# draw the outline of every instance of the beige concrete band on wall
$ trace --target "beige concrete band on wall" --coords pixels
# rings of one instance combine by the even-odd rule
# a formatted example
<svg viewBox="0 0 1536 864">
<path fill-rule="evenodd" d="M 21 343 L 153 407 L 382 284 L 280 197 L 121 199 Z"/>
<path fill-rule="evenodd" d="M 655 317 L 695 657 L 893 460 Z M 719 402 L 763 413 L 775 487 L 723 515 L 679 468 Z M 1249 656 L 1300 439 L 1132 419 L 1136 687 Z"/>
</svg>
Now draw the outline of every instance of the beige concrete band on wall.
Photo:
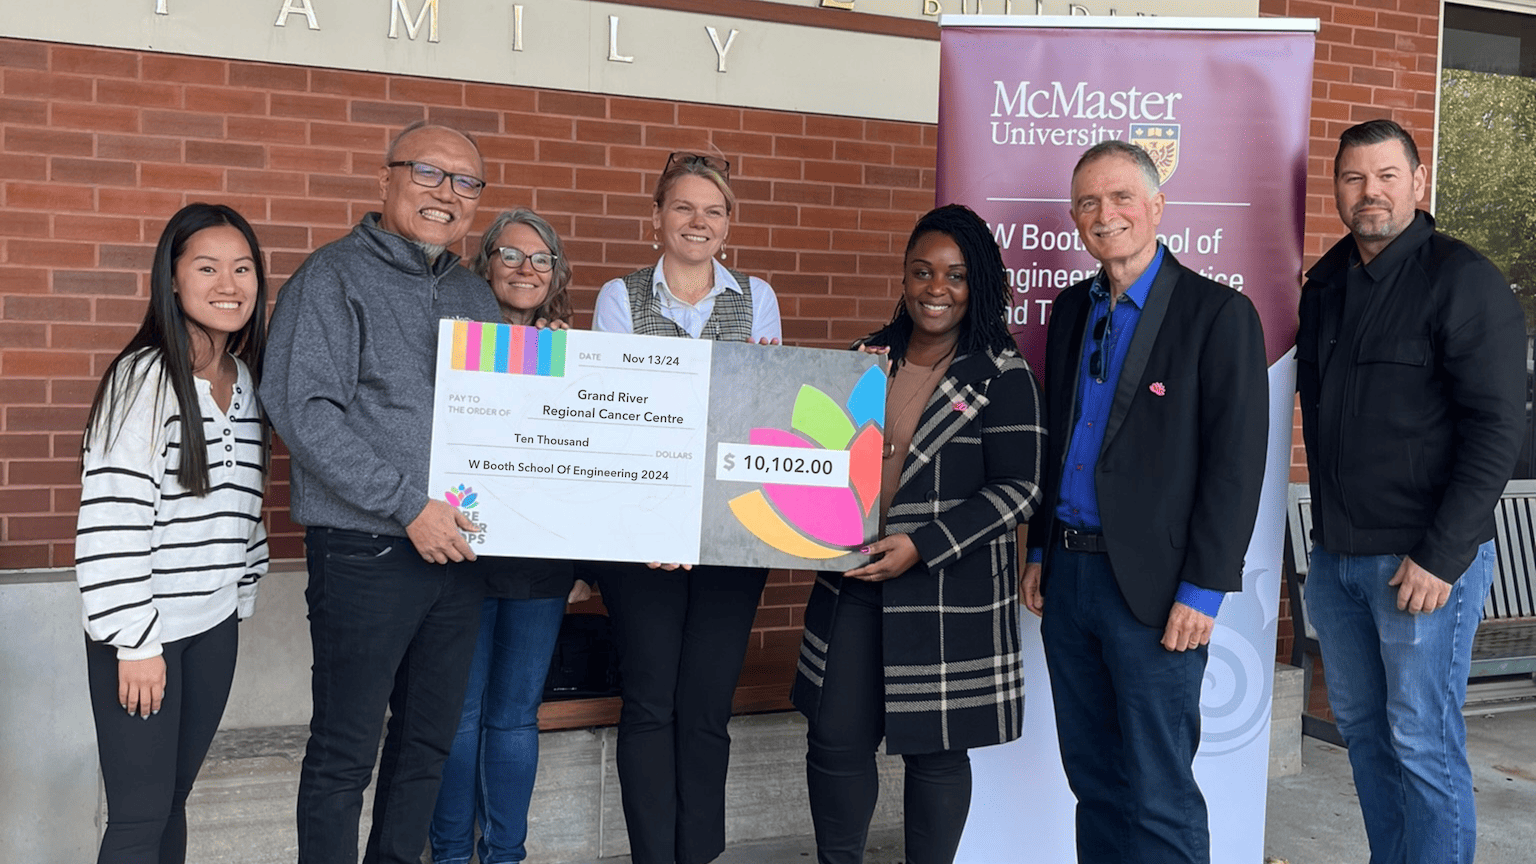
<svg viewBox="0 0 1536 864">
<path fill-rule="evenodd" d="M 794 0 L 573 2 L 568 0 L 301 0 L 16 0 L 0 4 L 0 36 L 88 45 L 728 105 L 930 123 L 936 121 L 938 48 L 936 18 L 939 13 L 1038 14 L 1257 16 L 1257 0 Z"/>
</svg>

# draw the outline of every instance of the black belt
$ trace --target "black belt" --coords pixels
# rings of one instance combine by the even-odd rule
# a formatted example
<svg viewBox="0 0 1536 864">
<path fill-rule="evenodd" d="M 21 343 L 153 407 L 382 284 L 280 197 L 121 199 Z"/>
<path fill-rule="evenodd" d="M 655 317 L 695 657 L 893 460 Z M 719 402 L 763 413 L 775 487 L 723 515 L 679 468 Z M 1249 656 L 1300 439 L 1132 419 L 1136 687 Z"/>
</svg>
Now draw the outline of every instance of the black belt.
<svg viewBox="0 0 1536 864">
<path fill-rule="evenodd" d="M 1108 550 L 1104 536 L 1100 533 L 1091 533 L 1065 527 L 1060 528 L 1062 547 L 1069 551 L 1093 554 L 1107 554 Z"/>
</svg>

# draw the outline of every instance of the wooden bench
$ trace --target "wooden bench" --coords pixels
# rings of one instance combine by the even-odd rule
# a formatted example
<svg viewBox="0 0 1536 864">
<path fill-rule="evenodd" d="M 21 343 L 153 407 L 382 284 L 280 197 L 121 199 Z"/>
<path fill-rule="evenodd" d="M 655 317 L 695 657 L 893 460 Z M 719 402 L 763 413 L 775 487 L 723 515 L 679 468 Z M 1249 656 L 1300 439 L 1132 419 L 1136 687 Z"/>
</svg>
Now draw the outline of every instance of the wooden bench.
<svg viewBox="0 0 1536 864">
<path fill-rule="evenodd" d="M 1496 575 L 1484 609 L 1484 619 L 1474 639 L 1470 675 L 1472 679 L 1536 674 L 1536 480 L 1513 480 L 1507 485 L 1495 513 Z M 1310 562 L 1312 517 L 1309 485 L 1293 482 L 1288 489 L 1288 540 L 1286 552 L 1286 574 L 1294 636 L 1291 663 L 1304 669 L 1304 693 L 1311 695 L 1313 659 L 1320 656 L 1317 635 L 1305 612 L 1304 585 Z M 1343 746 L 1335 724 L 1303 710 L 1302 734 Z"/>
</svg>

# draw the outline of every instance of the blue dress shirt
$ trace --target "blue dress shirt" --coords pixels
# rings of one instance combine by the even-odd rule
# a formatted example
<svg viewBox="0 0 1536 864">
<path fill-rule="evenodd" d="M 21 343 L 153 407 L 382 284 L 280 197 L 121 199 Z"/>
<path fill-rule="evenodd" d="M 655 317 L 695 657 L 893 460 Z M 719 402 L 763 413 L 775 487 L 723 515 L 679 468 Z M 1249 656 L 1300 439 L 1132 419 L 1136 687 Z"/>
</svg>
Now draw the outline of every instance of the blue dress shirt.
<svg viewBox="0 0 1536 864">
<path fill-rule="evenodd" d="M 1161 268 L 1165 249 L 1160 243 L 1151 264 L 1111 308 L 1111 293 L 1101 269 L 1089 290 L 1091 301 L 1078 373 L 1077 414 L 1066 456 L 1056 510 L 1057 519 L 1067 527 L 1092 533 L 1102 532 L 1094 475 L 1118 381 L 1152 284 Z M 1218 613 L 1224 593 L 1181 581 L 1175 600 L 1213 617 Z M 1041 562 L 1044 550 L 1030 543 L 1028 561 Z M 1099 376 L 1091 374 L 1096 352 L 1104 354 Z M 1097 332 L 1103 332 L 1102 340 L 1094 338 Z M 1109 317 L 1100 331 L 1100 320 Z"/>
</svg>

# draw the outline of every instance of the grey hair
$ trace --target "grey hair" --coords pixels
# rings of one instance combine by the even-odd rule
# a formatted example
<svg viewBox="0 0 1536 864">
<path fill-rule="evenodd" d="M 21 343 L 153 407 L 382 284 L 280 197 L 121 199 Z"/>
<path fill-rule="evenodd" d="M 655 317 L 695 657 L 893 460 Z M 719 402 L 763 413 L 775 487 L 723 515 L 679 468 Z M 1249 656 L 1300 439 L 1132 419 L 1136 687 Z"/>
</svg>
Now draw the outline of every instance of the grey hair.
<svg viewBox="0 0 1536 864">
<path fill-rule="evenodd" d="M 502 211 L 484 232 L 471 268 L 481 278 L 490 280 L 492 259 L 496 256 L 500 234 L 511 224 L 527 225 L 536 233 L 556 258 L 550 274 L 549 289 L 544 300 L 534 312 L 534 319 L 562 320 L 568 322 L 573 313 L 568 291 L 573 272 L 557 232 L 547 220 L 527 208 L 518 208 L 511 211 Z"/>
<path fill-rule="evenodd" d="M 1141 172 L 1146 182 L 1149 196 L 1158 194 L 1160 187 L 1160 176 L 1156 165 L 1146 151 L 1139 146 L 1115 139 L 1110 139 L 1091 146 L 1079 159 L 1073 169 L 1073 178 L 1089 163 L 1108 156 L 1117 156 L 1131 160 Z"/>
</svg>

